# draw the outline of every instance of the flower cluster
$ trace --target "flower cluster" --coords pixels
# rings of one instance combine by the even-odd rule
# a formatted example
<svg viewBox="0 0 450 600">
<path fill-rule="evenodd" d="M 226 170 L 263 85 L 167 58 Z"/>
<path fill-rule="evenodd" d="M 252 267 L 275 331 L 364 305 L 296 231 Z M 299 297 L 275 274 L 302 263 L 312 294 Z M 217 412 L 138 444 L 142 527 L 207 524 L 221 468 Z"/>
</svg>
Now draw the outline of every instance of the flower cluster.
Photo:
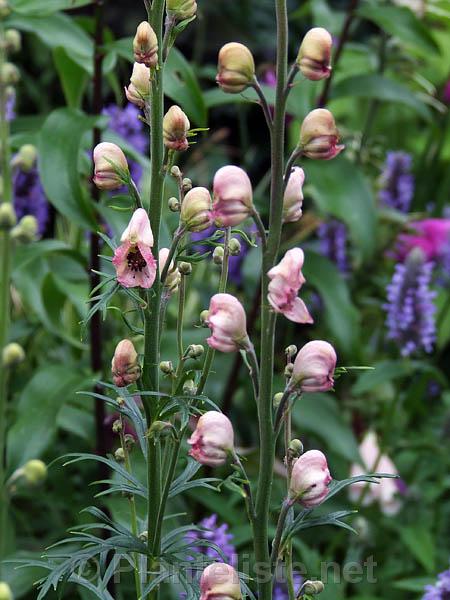
<svg viewBox="0 0 450 600">
<path fill-rule="evenodd" d="M 195 542 L 199 540 L 206 540 L 214 544 L 220 549 L 230 565 L 236 566 L 237 560 L 236 548 L 233 544 L 233 535 L 228 531 L 229 527 L 226 523 L 219 524 L 217 515 L 213 514 L 208 517 L 206 517 L 198 523 L 198 528 L 189 532 L 186 536 L 187 539 L 193 542 L 193 547 L 196 552 L 201 553 L 211 559 L 216 560 L 221 558 L 217 551 L 213 547 L 199 545 L 195 547 Z"/>
<path fill-rule="evenodd" d="M 404 152 L 396 152 L 392 151 L 387 153 L 386 161 L 380 179 L 380 188 L 379 196 L 382 203 L 386 206 L 400 211 L 406 213 L 409 211 L 414 192 L 414 178 L 411 173 L 412 163 L 412 156 Z"/>
<path fill-rule="evenodd" d="M 14 169 L 13 174 L 13 198 L 14 208 L 18 219 L 28 215 L 32 216 L 36 219 L 38 234 L 42 235 L 47 227 L 49 216 L 49 205 L 40 179 L 35 151 L 31 161 L 26 161 L 19 159 L 21 151 L 13 160 Z"/>
<path fill-rule="evenodd" d="M 317 231 L 317 234 L 320 241 L 320 250 L 321 254 L 333 262 L 342 273 L 347 273 L 349 269 L 349 265 L 347 251 L 347 229 L 345 224 L 334 219 L 320 225 Z"/>
<path fill-rule="evenodd" d="M 450 597 L 450 569 L 447 569 L 438 575 L 438 579 L 434 585 L 427 585 L 425 588 L 425 593 L 422 598 L 422 600 L 444 600 Z"/>
</svg>

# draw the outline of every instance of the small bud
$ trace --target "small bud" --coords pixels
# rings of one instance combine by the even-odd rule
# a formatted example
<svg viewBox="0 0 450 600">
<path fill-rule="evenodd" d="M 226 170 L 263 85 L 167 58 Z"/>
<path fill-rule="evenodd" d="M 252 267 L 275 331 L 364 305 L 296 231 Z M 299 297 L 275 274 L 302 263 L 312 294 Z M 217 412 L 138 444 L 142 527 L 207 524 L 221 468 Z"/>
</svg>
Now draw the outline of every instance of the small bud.
<svg viewBox="0 0 450 600">
<path fill-rule="evenodd" d="M 286 355 L 289 359 L 294 357 L 297 353 L 297 351 L 298 351 L 296 346 L 292 344 L 287 347 L 286 346 L 285 353 Z"/>
<path fill-rule="evenodd" d="M 331 64 L 330 66 L 332 43 L 332 38 L 329 32 L 323 28 L 318 27 L 312 29 L 307 32 L 301 44 L 297 58 L 297 64 L 302 74 L 308 79 L 314 81 L 320 80 L 329 77 L 331 72 Z"/>
<path fill-rule="evenodd" d="M 10 230 L 16 225 L 17 221 L 16 214 L 12 203 L 8 202 L 2 202 L 0 205 L 0 230 Z"/>
<path fill-rule="evenodd" d="M 116 347 L 112 361 L 111 370 L 114 384 L 118 387 L 124 387 L 137 381 L 141 374 L 141 369 L 138 360 L 138 356 L 133 344 L 130 340 L 124 338 Z"/>
<path fill-rule="evenodd" d="M 175 197 L 171 197 L 168 201 L 168 205 L 169 209 L 173 212 L 179 212 L 181 207 L 179 200 Z"/>
<path fill-rule="evenodd" d="M 303 169 L 299 167 L 294 167 L 292 170 L 287 183 L 283 199 L 283 222 L 296 222 L 302 217 L 303 192 L 303 185 L 305 177 Z"/>
<path fill-rule="evenodd" d="M 332 479 L 328 467 L 327 461 L 325 455 L 321 452 L 317 450 L 310 450 L 299 457 L 294 463 L 292 473 L 289 492 L 289 499 L 294 502 L 297 501 L 307 508 L 312 508 L 322 503 L 328 494 L 329 490 L 328 486 Z"/>
<path fill-rule="evenodd" d="M 125 448 L 129 451 L 131 451 L 133 446 L 135 445 L 136 441 L 133 435 L 131 434 L 125 434 L 124 438 L 124 442 Z"/>
<path fill-rule="evenodd" d="M 158 42 L 156 34 L 153 29 L 147 21 L 143 21 L 138 25 L 133 42 L 133 49 L 135 61 L 138 63 L 142 63 L 148 67 L 155 67 L 158 62 Z"/>
<path fill-rule="evenodd" d="M 128 100 L 140 108 L 144 108 L 150 96 L 150 69 L 143 64 L 135 62 L 134 64 L 129 86 L 125 89 L 125 93 Z"/>
<path fill-rule="evenodd" d="M 209 191 L 203 187 L 196 187 L 188 191 L 181 206 L 180 219 L 188 231 L 197 232 L 207 229 L 211 223 L 211 199 Z"/>
<path fill-rule="evenodd" d="M 15 53 L 20 51 L 21 47 L 21 35 L 18 30 L 14 29 L 8 29 L 5 33 L 4 38 L 5 44 L 5 48 L 6 52 L 11 53 Z"/>
<path fill-rule="evenodd" d="M 174 433 L 174 427 L 171 422 L 165 421 L 154 421 L 151 426 L 147 434 L 147 437 L 157 439 L 166 437 L 169 435 Z"/>
<path fill-rule="evenodd" d="M 224 293 L 214 294 L 210 301 L 209 312 L 207 322 L 212 334 L 207 340 L 208 345 L 214 349 L 223 352 L 231 352 L 241 350 L 247 350 L 252 347 L 246 329 L 246 316 L 245 311 L 242 305 L 233 295 Z"/>
<path fill-rule="evenodd" d="M 193 186 L 192 187 L 192 183 L 191 179 L 187 178 L 183 178 L 182 184 L 182 188 L 185 193 L 191 190 Z"/>
<path fill-rule="evenodd" d="M 23 476 L 29 485 L 37 485 L 41 483 L 46 479 L 47 475 L 47 468 L 44 462 L 38 459 L 34 459 L 28 461 L 22 468 Z"/>
<path fill-rule="evenodd" d="M 11 13 L 11 9 L 7 0 L 0 0 L 0 19 L 3 19 L 7 17 Z"/>
<path fill-rule="evenodd" d="M 5 582 L 0 582 L 0 600 L 14 600 L 12 592 L 10 586 Z M 0 6 L 0 11 L 1 11 L 1 4 Z M 1 12 L 0 12 L 0 16 L 1 16 Z"/>
<path fill-rule="evenodd" d="M 21 345 L 15 342 L 11 342 L 4 347 L 2 351 L 2 365 L 6 368 L 10 368 L 24 361 L 25 359 L 25 353 Z"/>
<path fill-rule="evenodd" d="M 200 322 L 203 328 L 204 327 L 208 327 L 208 324 L 209 310 L 205 309 L 200 314 Z"/>
<path fill-rule="evenodd" d="M 189 358 L 196 359 L 202 356 L 204 352 L 204 348 L 203 345 L 197 344 L 193 344 L 188 347 L 187 351 L 187 355 Z"/>
<path fill-rule="evenodd" d="M 215 174 L 213 182 L 213 216 L 215 224 L 219 227 L 236 226 L 243 222 L 251 213 L 253 209 L 253 195 L 251 182 L 246 172 L 239 167 L 232 165 L 228 165 L 219 169 Z"/>
<path fill-rule="evenodd" d="M 123 427 L 122 421 L 120 419 L 113 421 L 112 429 L 113 433 L 119 433 L 122 431 Z"/>
<path fill-rule="evenodd" d="M 176 293 L 177 290 L 181 281 L 181 275 L 178 268 L 174 264 L 173 259 L 171 262 L 163 285 L 167 292 L 170 294 Z M 162 273 L 169 255 L 169 248 L 161 248 L 159 252 L 159 269 L 160 273 Z"/>
<path fill-rule="evenodd" d="M 287 378 L 291 378 L 293 370 L 293 365 L 294 364 L 290 363 L 286 365 L 284 371 L 284 376 Z"/>
<path fill-rule="evenodd" d="M 241 600 L 242 596 L 239 577 L 234 568 L 226 563 L 214 562 L 204 569 L 200 581 L 200 600 Z"/>
<path fill-rule="evenodd" d="M 339 145 L 339 134 L 335 124 L 334 118 L 331 112 L 325 109 L 315 109 L 306 116 L 301 127 L 299 147 L 303 155 L 313 159 L 329 160 L 335 157 L 344 149 L 344 145 Z"/>
<path fill-rule="evenodd" d="M 163 137 L 165 146 L 170 150 L 179 151 L 186 151 L 189 145 L 187 138 L 187 134 L 190 128 L 190 122 L 186 115 L 178 105 L 172 105 L 163 118 Z"/>
<path fill-rule="evenodd" d="M 197 9 L 197 4 L 195 0 L 167 0 L 166 4 L 166 8 L 168 16 L 176 21 L 182 21 L 188 19 L 190 19 L 196 15 Z"/>
<path fill-rule="evenodd" d="M 183 261 L 182 261 L 178 263 L 178 269 L 181 275 L 185 276 L 189 276 L 192 272 L 192 267 L 191 263 Z"/>
<path fill-rule="evenodd" d="M 36 239 L 38 230 L 38 223 L 36 217 L 32 215 L 26 215 L 21 218 L 19 222 L 11 231 L 11 237 L 16 241 L 24 244 L 33 242 Z"/>
<path fill-rule="evenodd" d="M 23 171 L 27 172 L 31 171 L 34 167 L 36 163 L 37 159 L 37 150 L 35 146 L 31 144 L 26 144 L 21 146 L 18 152 L 14 157 L 11 162 L 11 166 L 19 168 Z"/>
<path fill-rule="evenodd" d="M 115 144 L 107 142 L 103 142 L 94 147 L 93 156 L 95 173 L 93 181 L 98 188 L 104 190 L 114 190 L 120 188 L 126 181 L 129 174 L 129 170 L 127 160 L 122 150 Z"/>
<path fill-rule="evenodd" d="M 301 592 L 308 595 L 315 595 L 319 594 L 324 591 L 324 585 L 322 581 L 316 580 L 314 581 L 308 580 L 302 585 Z"/>
<path fill-rule="evenodd" d="M 222 265 L 224 256 L 224 249 L 222 246 L 218 246 L 214 249 L 212 257 L 213 261 L 216 265 Z"/>
<path fill-rule="evenodd" d="M 183 385 L 183 394 L 193 396 L 196 394 L 197 390 L 197 386 L 196 386 L 194 381 L 192 380 L 186 380 Z"/>
<path fill-rule="evenodd" d="M 283 397 L 283 392 L 277 392 L 273 397 L 273 407 L 276 408 L 278 407 Z"/>
<path fill-rule="evenodd" d="M 178 178 L 178 179 L 182 177 L 182 173 L 179 167 L 175 165 L 171 168 L 171 170 L 170 172 L 173 177 Z"/>
<path fill-rule="evenodd" d="M 239 256 L 242 250 L 240 241 L 236 238 L 231 238 L 228 245 L 229 251 L 231 256 Z"/>
<path fill-rule="evenodd" d="M 214 467 L 224 465 L 228 459 L 229 453 L 233 451 L 234 445 L 234 434 L 232 425 L 229 419 L 224 414 L 214 411 L 208 411 L 202 415 L 199 419 L 195 430 L 187 442 L 191 447 L 189 454 L 196 460 L 202 464 Z"/>
<path fill-rule="evenodd" d="M 118 405 L 119 406 L 121 407 L 125 405 L 125 401 L 124 398 L 119 396 L 120 397 L 117 397 L 116 401 Z"/>
<path fill-rule="evenodd" d="M 319 340 L 314 340 L 306 344 L 302 347 L 297 355 L 293 365 L 292 378 L 292 384 L 303 392 L 324 392 L 332 389 L 334 382 L 333 378 L 337 360 L 336 353 L 332 345 L 327 342 Z"/>
<path fill-rule="evenodd" d="M 253 83 L 255 78 L 255 66 L 252 54 L 248 48 L 243 44 L 231 42 L 226 44 L 221 48 L 218 58 L 218 73 L 215 80 L 225 93 L 239 93 L 243 91 Z"/>
<path fill-rule="evenodd" d="M 139 535 L 139 539 L 145 542 L 149 541 L 148 540 L 148 531 L 146 530 L 144 531 L 142 531 Z"/>
<path fill-rule="evenodd" d="M 173 364 L 172 361 L 161 361 L 159 365 L 161 372 L 167 375 L 172 375 L 174 372 Z"/>
<path fill-rule="evenodd" d="M 12 63 L 7 62 L 3 64 L 0 73 L 0 82 L 4 85 L 13 85 L 17 84 L 20 80 L 20 73 L 17 67 Z"/>
<path fill-rule="evenodd" d="M 297 439 L 293 439 L 289 444 L 288 450 L 291 455 L 292 458 L 298 458 L 303 454 L 304 450 L 303 444 L 302 444 L 301 440 Z"/>
<path fill-rule="evenodd" d="M 122 449 L 121 447 L 117 449 L 114 454 L 115 460 L 118 462 L 124 462 L 125 458 L 125 454 L 123 448 Z"/>
</svg>

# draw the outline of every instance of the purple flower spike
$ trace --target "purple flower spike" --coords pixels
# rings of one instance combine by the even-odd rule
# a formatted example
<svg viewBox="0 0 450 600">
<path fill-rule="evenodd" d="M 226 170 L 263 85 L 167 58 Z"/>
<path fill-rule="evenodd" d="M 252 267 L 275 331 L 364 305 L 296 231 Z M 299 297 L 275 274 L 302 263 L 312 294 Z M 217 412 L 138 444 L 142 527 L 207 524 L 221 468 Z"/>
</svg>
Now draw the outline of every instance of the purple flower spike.
<svg viewBox="0 0 450 600">
<path fill-rule="evenodd" d="M 394 152 L 392 151 L 387 153 L 386 161 L 380 178 L 381 188 L 379 195 L 381 202 L 386 206 L 400 211 L 406 214 L 409 210 L 414 192 L 414 178 L 411 173 L 412 163 L 412 156 L 404 152 Z"/>
<path fill-rule="evenodd" d="M 317 233 L 320 240 L 320 252 L 332 262 L 336 264 L 337 268 L 343 273 L 347 273 L 349 270 L 349 265 L 347 251 L 347 229 L 344 223 L 342 223 L 336 220 L 332 220 L 322 224 L 318 228 Z"/>
<path fill-rule="evenodd" d="M 236 566 L 237 562 L 237 555 L 236 550 L 233 544 L 233 535 L 228 532 L 228 524 L 224 523 L 218 525 L 216 513 L 203 519 L 198 525 L 206 531 L 192 531 L 187 534 L 186 538 L 193 541 L 200 540 L 207 540 L 213 543 L 222 550 L 222 552 L 226 559 L 226 562 L 232 566 Z M 198 552 L 203 554 L 208 558 L 222 561 L 222 559 L 215 549 L 201 545 L 193 548 Z"/>
<path fill-rule="evenodd" d="M 433 585 L 427 585 L 425 588 L 425 593 L 422 598 L 422 600 L 446 600 L 450 598 L 450 568 L 438 575 L 437 582 Z"/>
<path fill-rule="evenodd" d="M 13 199 L 14 207 L 18 220 L 27 215 L 31 215 L 36 217 L 38 225 L 38 234 L 42 235 L 46 228 L 49 216 L 49 206 L 40 179 L 37 167 L 36 165 L 29 170 L 25 171 L 18 167 L 13 174 Z"/>
</svg>

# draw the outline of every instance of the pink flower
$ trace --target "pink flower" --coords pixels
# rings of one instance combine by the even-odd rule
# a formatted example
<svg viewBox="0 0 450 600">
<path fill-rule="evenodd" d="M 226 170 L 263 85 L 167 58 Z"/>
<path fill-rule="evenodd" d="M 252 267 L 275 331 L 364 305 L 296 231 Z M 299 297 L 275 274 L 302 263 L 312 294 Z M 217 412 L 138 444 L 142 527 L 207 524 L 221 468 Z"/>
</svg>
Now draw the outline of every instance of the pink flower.
<svg viewBox="0 0 450 600">
<path fill-rule="evenodd" d="M 199 463 L 213 467 L 220 466 L 226 463 L 229 453 L 233 451 L 234 443 L 234 434 L 232 425 L 229 419 L 222 413 L 215 411 L 208 411 L 202 415 L 199 419 L 195 430 L 187 442 L 192 446 L 189 453 Z"/>
<path fill-rule="evenodd" d="M 116 248 L 113 259 L 113 263 L 116 269 L 117 279 L 119 283 L 125 287 L 136 287 L 149 288 L 152 286 L 156 276 L 156 262 L 152 254 L 151 249 L 153 245 L 153 236 L 148 216 L 144 209 L 140 208 L 134 212 L 129 224 L 121 236 L 121 245 Z"/>
<path fill-rule="evenodd" d="M 128 165 L 127 160 L 122 150 L 115 144 L 107 142 L 102 142 L 95 147 L 93 152 L 94 168 L 94 176 L 93 180 L 95 184 L 99 189 L 108 190 L 113 190 L 121 187 L 124 183 L 124 178 L 128 173 Z"/>
<path fill-rule="evenodd" d="M 398 239 L 398 245 L 397 250 L 399 259 L 403 261 L 413 248 L 420 248 L 423 252 L 428 260 L 433 260 L 440 257 L 450 242 L 450 219 L 432 218 L 414 222 L 409 225 L 418 235 L 408 234 L 401 234 Z"/>
<path fill-rule="evenodd" d="M 358 502 L 364 492 L 363 505 L 368 505 L 378 502 L 382 511 L 388 515 L 394 515 L 401 509 L 401 503 L 398 497 L 399 490 L 397 480 L 392 478 L 385 478 L 380 480 L 380 484 L 368 484 L 364 482 L 359 482 L 351 485 L 349 489 L 349 495 L 352 502 Z M 352 477 L 375 472 L 395 475 L 399 474 L 394 464 L 388 456 L 381 454 L 376 433 L 372 431 L 368 431 L 365 435 L 359 447 L 359 450 L 363 465 L 356 463 L 352 465 L 350 476 Z"/>
<path fill-rule="evenodd" d="M 336 127 L 334 118 L 331 112 L 326 109 L 314 109 L 305 118 L 301 127 L 299 147 L 303 155 L 313 159 L 330 160 L 339 154 L 345 147 L 339 144 L 339 133 Z"/>
<path fill-rule="evenodd" d="M 213 184 L 213 217 L 217 226 L 221 227 L 236 226 L 245 220 L 251 213 L 253 209 L 252 190 L 250 179 L 244 170 L 236 166 L 229 165 L 221 168 L 215 173 Z"/>
<path fill-rule="evenodd" d="M 268 277 L 271 280 L 268 287 L 268 299 L 274 311 L 282 314 L 291 321 L 299 323 L 313 323 L 313 320 L 309 313 L 305 304 L 297 295 L 305 280 L 301 271 L 304 261 L 304 252 L 299 248 L 294 248 L 286 252 L 279 264 L 268 271 Z"/>
<path fill-rule="evenodd" d="M 283 222 L 296 222 L 301 218 L 302 214 L 303 192 L 302 188 L 305 180 L 305 174 L 302 168 L 298 167 L 294 167 L 291 173 L 284 193 L 283 204 Z"/>
<path fill-rule="evenodd" d="M 237 573 L 233 567 L 225 563 L 220 563 L 216 562 L 211 564 L 203 570 L 200 582 L 200 600 L 241 600 L 242 597 L 239 578 Z"/>
<path fill-rule="evenodd" d="M 308 508 L 317 506 L 323 502 L 329 491 L 328 486 L 332 479 L 328 467 L 327 460 L 324 454 L 317 450 L 310 450 L 302 455 L 294 463 L 290 485 L 289 496 L 292 502 L 298 501 L 304 506 Z"/>
<path fill-rule="evenodd" d="M 250 347 L 250 341 L 247 334 L 247 320 L 244 309 L 239 300 L 230 294 L 216 294 L 210 299 L 208 315 L 205 322 L 211 330 L 212 335 L 206 340 L 211 347 L 222 352 L 233 352 Z"/>
<path fill-rule="evenodd" d="M 334 374 L 337 358 L 336 353 L 332 345 L 325 341 L 316 340 L 306 343 L 300 350 L 295 358 L 292 375 L 293 384 L 300 387 L 302 392 L 324 392 L 332 389 L 334 382 Z"/>
<path fill-rule="evenodd" d="M 141 372 L 140 366 L 138 360 L 138 356 L 133 344 L 130 340 L 124 338 L 116 347 L 112 361 L 111 370 L 114 384 L 118 387 L 124 387 L 136 381 L 139 379 Z"/>
<path fill-rule="evenodd" d="M 306 34 L 301 44 L 297 58 L 297 64 L 302 74 L 308 79 L 315 81 L 330 77 L 331 67 L 330 62 L 331 58 L 332 38 L 329 32 L 323 28 L 317 27 L 309 30 Z"/>
</svg>

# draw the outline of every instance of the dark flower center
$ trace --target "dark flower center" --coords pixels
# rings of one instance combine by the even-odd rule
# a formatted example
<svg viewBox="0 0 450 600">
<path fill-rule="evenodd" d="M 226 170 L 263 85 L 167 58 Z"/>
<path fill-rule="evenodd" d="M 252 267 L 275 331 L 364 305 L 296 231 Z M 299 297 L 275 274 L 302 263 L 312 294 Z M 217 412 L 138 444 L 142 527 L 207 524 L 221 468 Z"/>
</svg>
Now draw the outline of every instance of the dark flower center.
<svg viewBox="0 0 450 600">
<path fill-rule="evenodd" d="M 129 268 L 133 271 L 141 271 L 147 264 L 140 251 L 137 247 L 128 253 L 127 258 L 127 263 Z"/>
</svg>

